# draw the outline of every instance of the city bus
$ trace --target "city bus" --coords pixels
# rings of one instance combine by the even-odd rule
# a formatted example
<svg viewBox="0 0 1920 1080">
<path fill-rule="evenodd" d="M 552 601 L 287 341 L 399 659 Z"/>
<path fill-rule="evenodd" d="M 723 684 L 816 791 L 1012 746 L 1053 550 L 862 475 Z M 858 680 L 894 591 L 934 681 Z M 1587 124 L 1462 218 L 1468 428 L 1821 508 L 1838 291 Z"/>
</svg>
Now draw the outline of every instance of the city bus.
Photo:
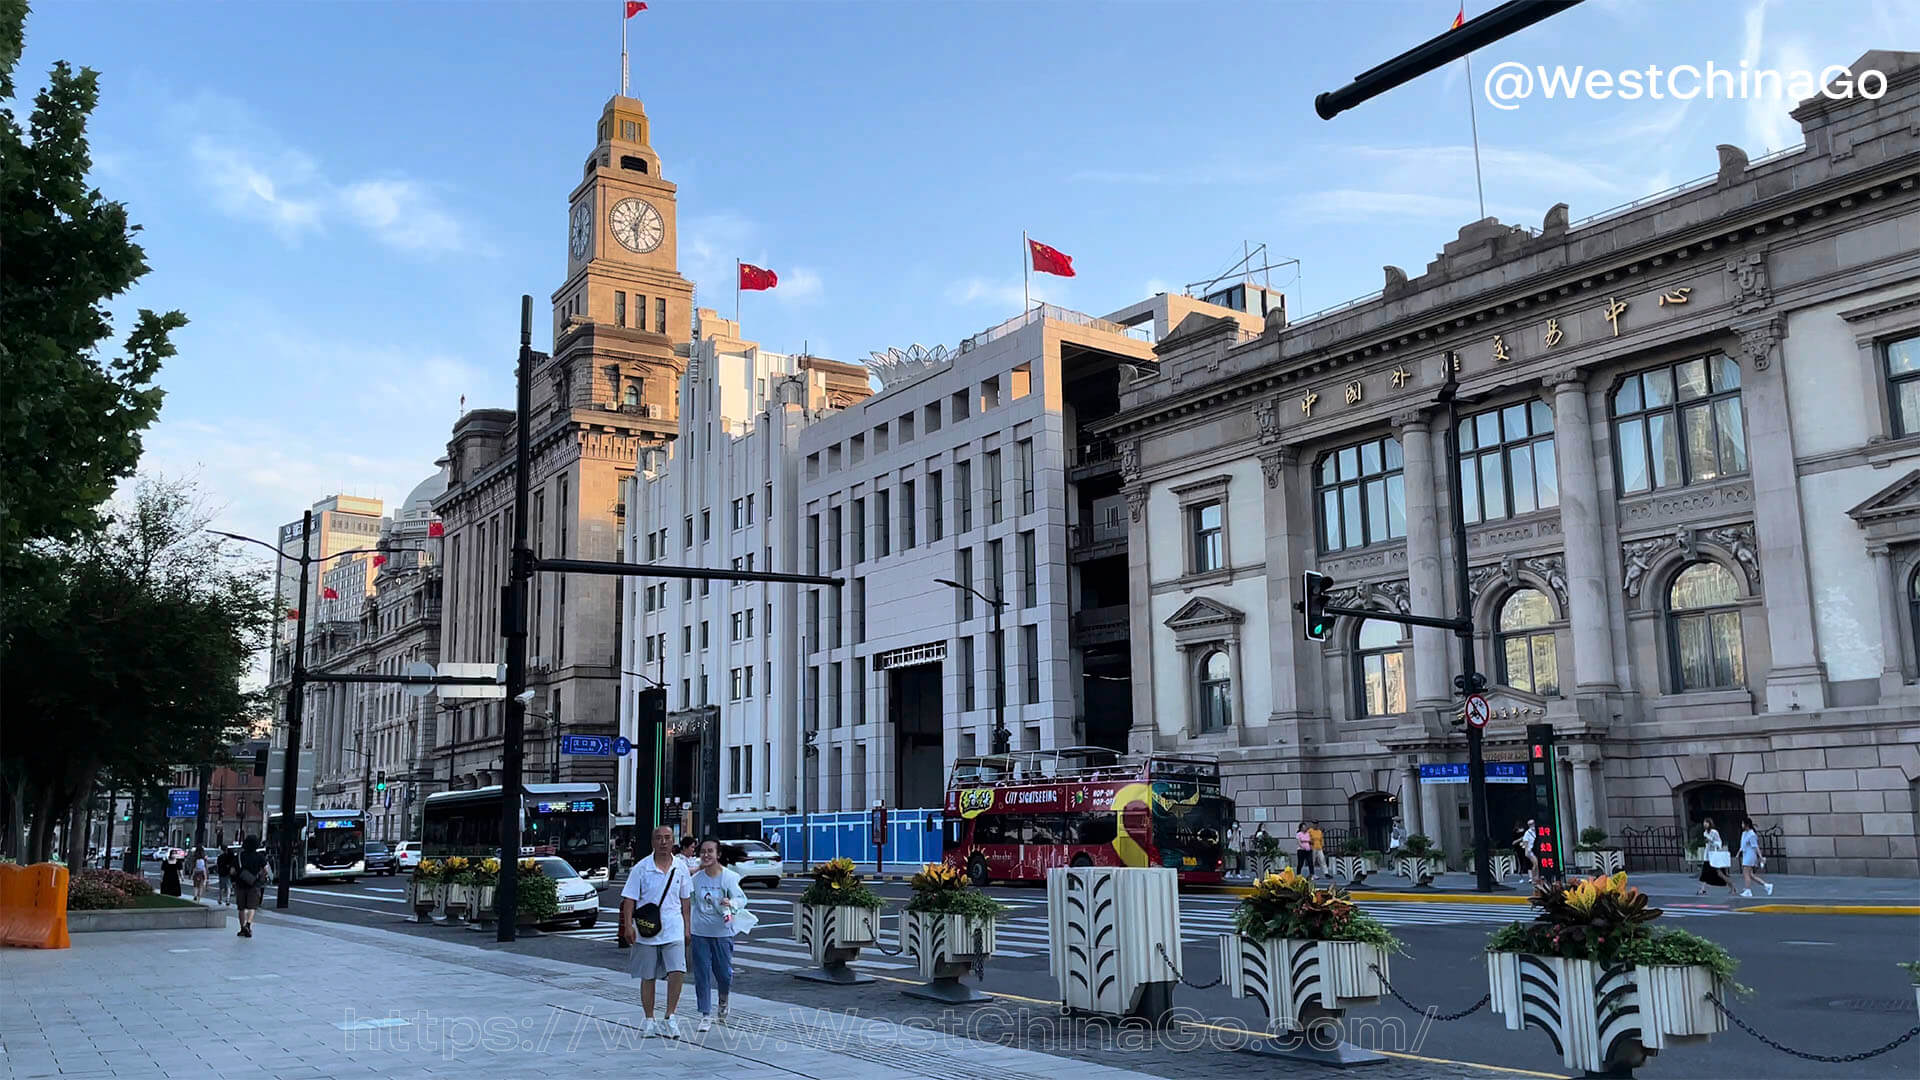
<svg viewBox="0 0 1920 1080">
<path fill-rule="evenodd" d="M 362 810 L 300 810 L 293 814 L 291 873 L 293 881 L 330 878 L 351 879 L 366 872 L 363 848 L 366 829 L 366 816 Z M 283 814 L 275 813 L 268 818 L 266 844 L 270 865 L 277 874 L 280 866 L 280 846 L 285 830 Z"/>
<path fill-rule="evenodd" d="M 956 759 L 946 793 L 946 861 L 982 886 L 990 881 L 1043 881 L 1052 867 L 1099 866 L 1170 867 L 1182 883 L 1218 883 L 1224 879 L 1225 841 L 1234 822 L 1234 803 L 1220 794 L 1218 763 L 1203 757 L 1156 754 L 1126 758 L 1102 747 L 1078 747 Z"/>
<path fill-rule="evenodd" d="M 522 856 L 555 855 L 569 863 L 585 878 L 603 880 L 608 876 L 611 830 L 611 804 L 607 785 L 599 783 L 564 783 L 560 784 L 525 784 L 521 802 Z M 501 847 L 502 787 L 496 785 L 468 790 L 430 794 L 423 805 L 422 857 L 440 860 L 452 855 L 497 857 Z"/>
</svg>

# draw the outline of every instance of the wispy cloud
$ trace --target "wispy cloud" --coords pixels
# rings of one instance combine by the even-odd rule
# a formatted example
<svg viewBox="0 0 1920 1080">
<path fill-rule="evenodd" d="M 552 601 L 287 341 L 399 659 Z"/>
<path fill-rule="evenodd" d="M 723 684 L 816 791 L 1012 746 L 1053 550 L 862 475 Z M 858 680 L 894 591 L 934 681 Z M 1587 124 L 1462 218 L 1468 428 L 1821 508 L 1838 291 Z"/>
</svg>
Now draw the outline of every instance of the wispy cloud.
<svg viewBox="0 0 1920 1080">
<path fill-rule="evenodd" d="M 811 303 L 820 299 L 824 291 L 824 284 L 820 274 L 810 268 L 797 267 L 779 274 L 778 284 L 773 293 L 776 299 L 792 303 Z"/>
<path fill-rule="evenodd" d="M 1009 316 L 1020 313 L 1023 297 L 1030 296 L 1031 300 L 1066 305 L 1067 285 L 1049 276 L 1042 275 L 1034 278 L 1029 286 L 1024 288 L 1021 281 L 991 279 L 977 276 L 965 278 L 952 284 L 944 293 L 948 302 L 957 305 L 971 305 L 988 304 L 1005 307 Z"/>
<path fill-rule="evenodd" d="M 493 254 L 491 247 L 460 225 L 457 215 L 444 205 L 439 193 L 426 183 L 401 176 L 336 180 L 316 157 L 282 139 L 243 103 L 206 93 L 170 107 L 167 118 L 175 130 L 183 134 L 193 177 L 211 196 L 215 209 L 237 219 L 266 224 L 288 244 L 338 225 L 354 230 L 393 250 L 424 257 Z"/>
</svg>

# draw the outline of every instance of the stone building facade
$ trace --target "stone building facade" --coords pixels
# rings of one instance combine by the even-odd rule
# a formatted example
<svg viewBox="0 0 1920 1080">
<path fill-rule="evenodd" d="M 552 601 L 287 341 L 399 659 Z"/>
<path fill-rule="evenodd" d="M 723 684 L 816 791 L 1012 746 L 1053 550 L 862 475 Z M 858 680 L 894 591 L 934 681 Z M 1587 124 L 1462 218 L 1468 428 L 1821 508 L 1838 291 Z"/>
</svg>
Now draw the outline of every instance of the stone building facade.
<svg viewBox="0 0 1920 1080">
<path fill-rule="evenodd" d="M 693 319 L 692 284 L 678 273 L 676 187 L 664 179 L 641 102 L 618 95 L 606 104 L 582 179 L 569 198 L 566 281 L 552 295 L 554 341 L 550 352 L 533 354 L 530 540 L 537 556 L 612 561 L 621 553 L 626 489 L 642 447 L 663 445 L 678 433 L 679 386 Z M 616 782 L 611 759 L 557 757 L 559 735 L 616 734 L 619 719 L 621 586 L 614 578 L 539 573 L 530 596 L 529 685 L 536 695 L 527 711 L 526 758 L 529 780 L 550 777 L 556 760 L 562 781 Z M 457 421 L 448 448 L 449 484 L 433 506 L 445 522 L 442 653 L 448 662 L 504 662 L 499 609 L 512 541 L 515 442 L 513 411 L 482 408 Z M 502 701 L 464 701 L 448 709 L 436 732 L 437 769 L 450 770 L 457 787 L 498 783 L 505 707 Z"/>
<path fill-rule="evenodd" d="M 1920 379 L 1920 54 L 1873 52 L 1856 64 L 1889 73 L 1881 101 L 1814 99 L 1795 110 L 1806 146 L 1757 161 L 1722 145 L 1717 172 L 1672 193 L 1573 224 L 1563 203 L 1536 229 L 1472 223 L 1417 277 L 1387 266 L 1382 293 L 1245 341 L 1231 323 L 1192 318 L 1159 346 L 1160 370 L 1124 391 L 1121 415 L 1101 427 L 1121 443 L 1129 507 L 1135 747 L 1217 751 L 1244 821 L 1318 819 L 1382 845 L 1394 815 L 1459 859 L 1471 842 L 1464 785 L 1437 782 L 1466 755 L 1452 679 L 1461 665 L 1452 633 L 1340 619 L 1325 644 L 1305 641 L 1295 609 L 1305 569 L 1332 575 L 1336 604 L 1435 616 L 1456 614 L 1454 515 L 1465 513 L 1476 665 L 1493 683 L 1488 760 L 1517 761 L 1528 721 L 1556 726 L 1566 821 L 1608 829 L 1635 869 L 1677 869 L 1700 818 L 1754 817 L 1788 873 L 1915 874 L 1920 770 Z M 1525 786 L 1488 784 L 1489 819 L 1498 844 L 1526 817 Z M 1435 396 L 1451 372 L 1458 377 L 1461 425 L 1453 429 Z"/>
</svg>

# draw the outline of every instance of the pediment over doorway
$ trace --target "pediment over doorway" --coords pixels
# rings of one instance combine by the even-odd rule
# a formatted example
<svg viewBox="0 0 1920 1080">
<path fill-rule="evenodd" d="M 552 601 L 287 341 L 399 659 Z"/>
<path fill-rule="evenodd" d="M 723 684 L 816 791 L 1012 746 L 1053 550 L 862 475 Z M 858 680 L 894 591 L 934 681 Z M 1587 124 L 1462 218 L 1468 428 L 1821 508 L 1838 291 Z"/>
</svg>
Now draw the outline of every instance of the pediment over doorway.
<svg viewBox="0 0 1920 1080">
<path fill-rule="evenodd" d="M 1244 612 L 1218 601 L 1203 597 L 1197 597 L 1185 604 L 1164 622 L 1165 626 L 1176 631 L 1207 629 L 1244 624 L 1246 616 Z"/>
</svg>

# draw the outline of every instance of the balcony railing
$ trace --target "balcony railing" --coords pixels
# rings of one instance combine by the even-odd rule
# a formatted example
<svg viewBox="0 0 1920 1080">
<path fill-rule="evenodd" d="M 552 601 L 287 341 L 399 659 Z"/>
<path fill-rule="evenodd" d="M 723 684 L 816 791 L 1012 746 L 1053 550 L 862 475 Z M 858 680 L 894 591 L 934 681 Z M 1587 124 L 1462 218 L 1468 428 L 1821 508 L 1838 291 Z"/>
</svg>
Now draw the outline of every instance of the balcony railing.
<svg viewBox="0 0 1920 1080">
<path fill-rule="evenodd" d="M 1074 447 L 1069 462 L 1069 468 L 1075 468 L 1106 463 L 1114 460 L 1117 452 L 1115 443 L 1109 439 L 1098 439 L 1078 444 Z"/>
<path fill-rule="evenodd" d="M 1086 609 L 1072 617 L 1072 644 L 1081 647 L 1125 640 L 1128 636 L 1130 609 L 1125 605 Z"/>
</svg>

